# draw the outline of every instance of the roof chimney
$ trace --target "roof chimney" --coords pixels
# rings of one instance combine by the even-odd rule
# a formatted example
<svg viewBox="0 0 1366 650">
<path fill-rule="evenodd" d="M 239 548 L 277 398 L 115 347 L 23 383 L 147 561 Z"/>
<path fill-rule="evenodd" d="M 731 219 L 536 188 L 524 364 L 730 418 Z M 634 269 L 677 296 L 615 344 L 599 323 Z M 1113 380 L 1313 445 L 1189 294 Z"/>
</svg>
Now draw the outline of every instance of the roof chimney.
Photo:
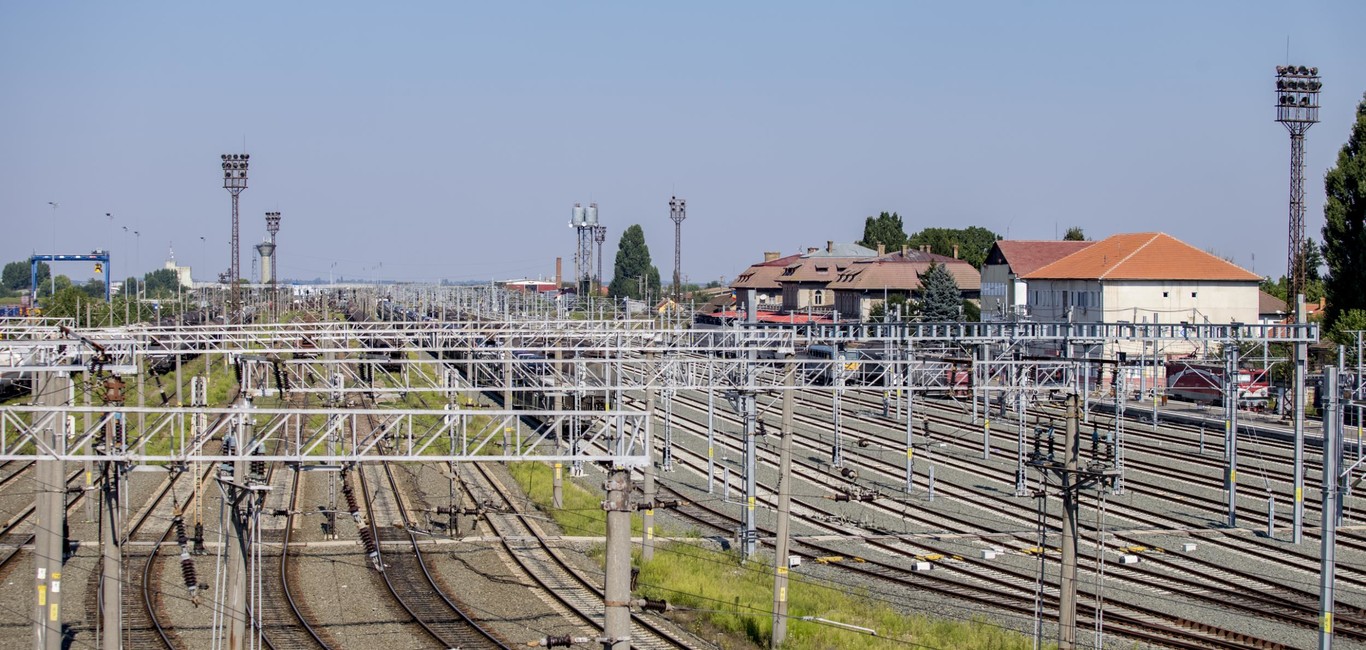
<svg viewBox="0 0 1366 650">
<path fill-rule="evenodd" d="M 557 291 L 563 287 L 562 267 L 562 257 L 556 257 L 555 262 L 555 287 Z"/>
<path fill-rule="evenodd" d="M 885 243 L 877 243 L 877 256 L 881 257 L 886 254 L 886 248 Z"/>
<path fill-rule="evenodd" d="M 833 253 L 834 240 L 827 240 L 827 244 L 826 251 L 828 253 Z"/>
<path fill-rule="evenodd" d="M 954 243 L 953 248 L 953 253 L 952 255 L 954 259 L 959 259 L 959 245 Z"/>
<path fill-rule="evenodd" d="M 901 247 L 901 255 L 904 257 L 908 254 L 909 250 L 909 244 L 903 244 Z"/>
<path fill-rule="evenodd" d="M 808 247 L 807 249 L 807 253 L 808 255 L 816 253 L 819 249 L 816 247 Z"/>
<path fill-rule="evenodd" d="M 781 252 L 775 251 L 766 251 L 763 255 L 764 262 L 770 262 L 779 259 L 781 256 Z"/>
<path fill-rule="evenodd" d="M 928 253 L 929 251 L 929 245 L 923 243 L 920 247 L 920 252 Z"/>
</svg>

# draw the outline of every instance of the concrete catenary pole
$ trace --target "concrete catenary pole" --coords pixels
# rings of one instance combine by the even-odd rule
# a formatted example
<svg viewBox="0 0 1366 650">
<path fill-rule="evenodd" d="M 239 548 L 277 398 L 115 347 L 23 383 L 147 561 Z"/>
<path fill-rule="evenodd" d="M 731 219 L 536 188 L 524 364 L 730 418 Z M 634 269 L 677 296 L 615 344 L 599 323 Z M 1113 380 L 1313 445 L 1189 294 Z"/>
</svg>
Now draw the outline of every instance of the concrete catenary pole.
<svg viewBox="0 0 1366 650">
<path fill-rule="evenodd" d="M 754 391 L 755 360 L 756 352 L 752 347 L 745 352 L 744 377 L 744 386 L 741 392 L 741 400 L 743 424 L 745 475 L 745 496 L 746 500 L 743 519 L 743 553 L 746 558 L 752 558 L 756 551 L 757 539 L 756 510 L 757 492 L 756 459 L 757 453 L 755 435 L 757 413 Z M 747 305 L 751 306 L 747 311 L 746 321 L 752 324 L 756 322 L 756 291 L 750 288 L 747 292 Z"/>
<path fill-rule="evenodd" d="M 553 470 L 552 497 L 552 507 L 559 509 L 563 508 L 563 462 L 555 461 Z M 561 415 L 555 418 L 555 448 L 558 452 L 562 447 L 564 439 L 564 419 Z M 558 383 L 564 376 L 563 357 L 563 350 L 558 348 L 554 351 L 555 369 L 554 374 Z M 557 390 L 553 395 L 553 409 L 560 412 L 563 408 L 563 392 Z"/>
<path fill-rule="evenodd" d="M 57 650 L 62 647 L 63 639 L 61 619 L 61 583 L 64 556 L 65 496 L 64 463 L 59 458 L 37 460 L 35 552 L 36 594 L 34 617 L 34 650 Z M 67 405 L 71 386 L 70 377 L 60 372 L 45 372 L 35 383 L 35 396 L 40 403 L 59 408 Z M 48 427 L 43 430 L 44 443 L 57 453 L 65 453 L 66 419 L 65 411 L 54 411 Z"/>
<path fill-rule="evenodd" d="M 1062 497 L 1063 503 L 1061 544 L 1059 629 L 1058 650 L 1070 650 L 1075 648 L 1077 591 L 1077 554 L 1078 500 L 1079 494 L 1074 488 L 1077 481 L 1079 436 L 1078 414 L 1078 396 L 1074 393 L 1067 397 L 1065 470 L 1062 476 Z"/>
<path fill-rule="evenodd" d="M 656 471 L 652 448 L 647 447 L 650 458 L 646 465 L 642 468 L 643 474 L 643 494 L 645 502 L 642 518 L 642 551 L 641 558 L 642 562 L 649 562 L 653 560 L 654 554 L 654 505 L 657 495 L 656 490 Z M 646 420 L 653 424 L 655 416 L 657 390 L 654 386 L 654 382 L 649 382 L 646 388 Z M 653 375 L 655 371 L 654 364 L 650 363 L 646 373 Z M 647 353 L 647 357 L 652 363 L 657 357 L 653 353 Z"/>
<path fill-rule="evenodd" d="M 631 526 L 631 512 L 628 500 L 630 489 L 630 471 L 624 467 L 616 467 L 610 472 L 606 487 L 607 498 L 603 501 L 607 519 L 604 594 L 605 607 L 604 624 L 604 635 L 601 641 L 604 650 L 628 650 L 630 646 L 630 613 L 629 609 L 631 556 L 630 544 Z"/>
<path fill-rule="evenodd" d="M 1226 467 L 1225 484 L 1227 504 L 1227 526 L 1236 528 L 1237 472 L 1237 445 L 1239 384 L 1238 379 L 1239 351 L 1235 342 L 1227 344 L 1224 378 L 1225 420 L 1225 457 Z"/>
<path fill-rule="evenodd" d="M 1304 451 L 1304 424 L 1305 378 L 1307 367 L 1307 343 L 1297 341 L 1295 348 L 1293 411 L 1292 417 L 1294 430 L 1292 524 L 1292 542 L 1298 544 L 1302 541 L 1303 519 Z M 1296 323 L 1304 323 L 1304 300 L 1301 294 L 1297 299 L 1296 314 Z"/>
<path fill-rule="evenodd" d="M 122 646 L 122 525 L 120 501 L 123 485 L 123 473 L 117 463 L 107 462 L 102 464 L 101 497 L 101 533 L 102 559 L 100 584 L 101 648 L 105 650 L 121 650 Z M 124 446 L 124 420 L 122 414 L 111 414 L 105 426 L 105 453 L 120 453 Z M 105 382 L 105 397 L 107 404 L 116 407 L 122 405 L 122 381 L 113 378 Z"/>
<path fill-rule="evenodd" d="M 787 629 L 787 590 L 788 584 L 791 487 L 791 456 L 796 364 L 788 366 L 784 382 L 785 389 L 782 400 L 782 418 L 779 460 L 779 477 L 774 568 L 775 572 L 771 648 L 778 649 L 785 640 Z"/>
<path fill-rule="evenodd" d="M 1329 366 L 1324 369 L 1323 385 L 1325 409 L 1323 415 L 1323 462 L 1321 536 L 1320 621 L 1318 644 L 1319 650 L 1328 650 L 1332 648 L 1335 590 L 1335 540 L 1337 524 L 1335 514 L 1338 507 L 1338 447 L 1341 441 L 1339 410 L 1338 371 L 1336 367 Z"/>
<path fill-rule="evenodd" d="M 242 506 L 250 497 L 250 492 L 246 489 L 250 465 L 245 452 L 251 448 L 253 435 L 250 418 L 244 407 L 250 403 L 248 399 L 240 398 L 238 405 L 243 411 L 238 417 L 235 453 L 238 459 L 233 464 L 233 475 L 231 483 L 226 487 L 228 499 L 226 506 L 229 520 L 229 533 L 227 555 L 227 576 L 228 582 L 225 618 L 228 622 L 227 646 L 224 650 L 244 650 L 247 646 L 248 577 L 247 573 L 248 551 L 247 547 L 248 533 Z"/>
</svg>

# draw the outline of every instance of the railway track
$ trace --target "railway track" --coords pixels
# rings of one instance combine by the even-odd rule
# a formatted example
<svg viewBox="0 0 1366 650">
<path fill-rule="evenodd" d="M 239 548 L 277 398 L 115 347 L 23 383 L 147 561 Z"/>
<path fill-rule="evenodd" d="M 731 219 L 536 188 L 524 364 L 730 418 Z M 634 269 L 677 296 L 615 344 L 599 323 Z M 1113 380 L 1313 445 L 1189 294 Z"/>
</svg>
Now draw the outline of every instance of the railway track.
<svg viewBox="0 0 1366 650">
<path fill-rule="evenodd" d="M 878 550 L 880 554 L 858 553 L 859 562 L 838 565 L 844 570 L 867 577 L 887 581 L 900 587 L 930 591 L 937 596 L 948 596 L 999 612 L 1025 617 L 1033 617 L 1034 575 L 1006 567 L 952 555 L 948 548 L 925 547 L 926 539 L 909 540 L 922 548 L 909 550 L 902 544 L 870 539 L 861 540 L 858 545 Z M 1107 631 L 1142 641 L 1180 648 L 1283 648 L 1287 646 L 1148 608 L 1107 601 L 1104 612 Z M 738 518 L 706 502 L 696 502 L 678 510 L 684 517 L 728 535 L 739 522 Z M 794 512 L 809 526 L 843 535 L 849 533 L 846 527 L 829 524 L 833 513 L 823 510 L 808 500 L 794 499 Z M 792 552 L 809 557 L 850 557 L 851 548 L 803 539 L 793 542 Z M 931 556 L 941 556 L 950 572 L 966 572 L 959 578 L 945 577 L 935 572 L 915 572 L 907 561 Z M 705 457 L 687 450 L 674 457 L 689 469 L 705 474 Z M 1094 606 L 1082 601 L 1079 605 L 1079 626 L 1093 625 L 1096 614 Z M 1057 590 L 1046 589 L 1044 596 L 1045 616 L 1056 615 Z M 877 559 L 881 554 L 904 558 L 896 562 Z M 662 484 L 669 491 L 683 499 L 689 496 Z M 811 517 L 812 513 L 824 514 L 827 520 Z M 761 532 L 772 535 L 773 530 L 761 528 Z"/>
<path fill-rule="evenodd" d="M 1317 595 L 1308 591 L 1279 583 L 1265 575 L 1248 570 L 1184 556 L 1154 556 L 1140 566 L 1108 568 L 1108 578 L 1127 578 L 1137 588 L 1146 585 L 1160 585 L 1174 594 L 1183 594 L 1222 607 L 1309 628 L 1317 628 Z M 899 478 L 902 468 L 850 445 L 845 452 L 846 467 L 858 467 L 862 483 L 870 480 L 869 472 L 889 485 Z M 1035 514 L 1017 499 L 1005 498 L 989 491 L 976 491 L 959 495 L 953 487 L 945 487 L 943 493 L 982 504 L 989 502 L 1000 515 L 1014 511 L 1016 523 L 1026 524 Z M 1346 604 L 1340 604 L 1336 618 L 1338 634 L 1346 638 L 1366 639 L 1366 612 Z M 1128 503 L 1123 511 L 1116 507 L 1113 516 L 1160 528 L 1171 523 Z M 1004 475 L 1003 470 L 956 457 L 949 460 L 939 459 L 940 464 L 965 464 L 964 470 L 977 475 Z M 1227 540 L 1218 540 L 1232 551 L 1247 554 L 1270 562 L 1277 560 L 1277 554 Z M 981 529 L 981 523 L 939 512 L 936 517 L 951 522 L 950 532 L 963 533 Z M 797 459 L 793 465 L 818 483 L 828 476 L 827 468 Z M 824 441 L 798 435 L 797 443 L 812 452 L 822 452 Z M 1120 545 L 1143 546 L 1142 540 L 1111 531 L 1108 536 Z M 1015 550 L 1021 550 L 1037 543 L 1030 537 L 1015 533 Z M 1318 566 L 1316 561 L 1303 569 L 1307 578 L 1312 577 Z M 1082 529 L 1095 535 L 1095 527 L 1082 525 Z M 1162 573 L 1152 570 L 1153 565 L 1165 569 Z"/>
<path fill-rule="evenodd" d="M 496 496 L 495 510 L 488 510 L 483 514 L 510 557 L 543 590 L 599 633 L 603 631 L 604 597 L 602 589 L 569 561 L 559 550 L 550 544 L 544 532 L 528 518 L 520 501 L 484 464 L 468 463 L 474 470 L 468 475 L 487 495 Z M 641 650 L 663 650 L 689 647 L 686 641 L 646 617 L 632 613 L 631 647 Z M 477 502 L 481 500 L 471 492 L 470 498 Z"/>
<path fill-rule="evenodd" d="M 259 624 L 266 646 L 275 650 L 329 650 L 333 645 L 324 630 L 312 623 L 312 618 L 306 606 L 298 600 L 291 582 L 295 568 L 291 561 L 290 546 L 304 473 L 293 469 L 287 469 L 290 485 L 290 495 L 287 501 L 284 527 L 279 530 L 279 539 L 266 539 L 269 531 L 262 531 L 262 542 L 278 542 L 280 550 L 279 563 L 274 565 L 279 573 L 269 578 L 278 589 L 263 589 Z M 281 468 L 277 465 L 272 468 L 271 481 Z"/>
<path fill-rule="evenodd" d="M 432 640 L 446 648 L 509 648 L 506 643 L 481 626 L 447 595 L 429 569 L 414 530 L 415 526 L 409 515 L 391 466 L 386 461 L 377 468 L 388 488 L 379 485 L 371 486 L 363 466 L 357 472 L 368 516 L 368 523 L 379 553 L 380 575 L 390 594 Z M 402 519 L 402 528 L 376 526 L 377 507 L 374 501 L 378 491 L 388 489 L 392 496 L 393 506 Z M 384 547 L 395 541 L 406 541 L 412 552 L 390 552 Z"/>
</svg>

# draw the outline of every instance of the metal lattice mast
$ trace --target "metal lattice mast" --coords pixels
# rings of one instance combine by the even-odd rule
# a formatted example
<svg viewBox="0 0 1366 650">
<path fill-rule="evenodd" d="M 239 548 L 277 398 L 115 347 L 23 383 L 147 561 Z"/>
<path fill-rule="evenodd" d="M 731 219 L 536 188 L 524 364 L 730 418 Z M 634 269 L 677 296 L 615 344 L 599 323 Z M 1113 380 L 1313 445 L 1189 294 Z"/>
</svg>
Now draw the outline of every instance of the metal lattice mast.
<svg viewBox="0 0 1366 650">
<path fill-rule="evenodd" d="M 240 309 L 240 289 L 238 280 L 240 276 L 239 227 L 239 194 L 247 188 L 247 175 L 249 154 L 224 154 L 220 156 L 224 173 L 223 187 L 228 190 L 231 196 L 231 215 L 230 264 L 228 280 L 230 284 L 230 303 L 227 316 L 230 322 L 235 316 L 234 312 Z"/>
<path fill-rule="evenodd" d="M 673 277 L 673 291 L 676 299 L 681 299 L 682 294 L 681 289 L 681 224 L 686 218 L 686 200 L 672 196 L 669 202 L 670 208 L 670 217 L 675 226 L 674 268 Z"/>
<path fill-rule="evenodd" d="M 596 255 L 597 260 L 596 277 L 597 285 L 601 288 L 603 275 L 603 258 L 602 249 L 606 236 L 606 227 L 602 225 L 598 225 L 593 227 L 593 239 L 597 246 Z"/>
<path fill-rule="evenodd" d="M 278 212 L 268 212 L 265 214 L 266 218 L 267 230 L 270 237 L 270 243 L 276 246 L 276 236 L 278 232 L 282 213 Z M 278 271 L 278 247 L 271 260 L 271 273 L 268 281 L 273 285 L 277 283 Z M 263 278 L 264 281 L 268 280 Z"/>
<path fill-rule="evenodd" d="M 1317 67 L 1293 66 L 1277 66 L 1277 121 L 1283 124 L 1289 132 L 1291 140 L 1291 158 L 1288 255 L 1287 266 L 1288 301 L 1293 301 L 1296 296 L 1304 292 L 1307 279 L 1304 254 L 1304 135 L 1311 126 L 1319 121 L 1319 96 L 1321 85 Z"/>
</svg>

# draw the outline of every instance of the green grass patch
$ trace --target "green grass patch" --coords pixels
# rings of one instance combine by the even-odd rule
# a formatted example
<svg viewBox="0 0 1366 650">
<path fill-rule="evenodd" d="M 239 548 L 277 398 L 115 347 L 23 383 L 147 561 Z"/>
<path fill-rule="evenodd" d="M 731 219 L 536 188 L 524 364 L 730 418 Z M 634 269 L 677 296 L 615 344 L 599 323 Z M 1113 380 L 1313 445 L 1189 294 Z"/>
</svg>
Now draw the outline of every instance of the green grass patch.
<svg viewBox="0 0 1366 650">
<path fill-rule="evenodd" d="M 1032 647 L 1032 639 L 982 619 L 964 621 L 905 614 L 865 593 L 851 593 L 848 587 L 837 588 L 814 583 L 792 573 L 788 590 L 788 637 L 783 647 L 795 650 L 838 648 L 904 648 L 908 646 L 978 650 L 1024 650 Z M 680 543 L 667 543 L 657 551 L 656 560 L 642 567 L 637 592 L 644 597 L 666 599 L 676 607 L 695 610 L 701 618 L 719 629 L 761 645 L 770 644 L 773 579 L 771 567 L 757 562 L 743 562 L 737 552 L 722 552 Z M 813 616 L 876 630 L 877 636 L 837 628 L 820 622 L 799 620 L 801 616 Z"/>
<path fill-rule="evenodd" d="M 907 647 L 951 648 L 969 650 L 1026 650 L 1033 647 L 1030 637 L 1004 629 L 986 619 L 956 620 L 904 614 L 867 592 L 851 593 L 848 587 L 832 587 L 817 583 L 791 573 L 788 591 L 789 611 L 788 636 L 783 648 L 795 650 L 825 650 L 831 648 L 872 648 L 903 649 Z M 661 542 L 653 561 L 641 567 L 637 596 L 666 599 L 676 607 L 692 611 L 697 620 L 721 632 L 766 647 L 772 635 L 773 576 L 771 567 L 759 562 L 744 562 L 737 552 L 717 551 L 684 542 Z M 605 536 L 605 515 L 601 506 L 602 495 L 565 479 L 562 510 L 551 508 L 553 469 L 543 462 L 509 463 L 509 470 L 528 497 L 569 535 Z M 802 616 L 814 616 L 877 630 L 877 636 L 841 629 L 819 622 L 798 620 Z M 633 535 L 641 532 L 640 516 L 632 515 Z M 602 561 L 602 548 L 597 546 L 589 555 Z M 660 537 L 680 536 L 659 532 Z M 695 537 L 695 530 L 683 534 Z"/>
</svg>

